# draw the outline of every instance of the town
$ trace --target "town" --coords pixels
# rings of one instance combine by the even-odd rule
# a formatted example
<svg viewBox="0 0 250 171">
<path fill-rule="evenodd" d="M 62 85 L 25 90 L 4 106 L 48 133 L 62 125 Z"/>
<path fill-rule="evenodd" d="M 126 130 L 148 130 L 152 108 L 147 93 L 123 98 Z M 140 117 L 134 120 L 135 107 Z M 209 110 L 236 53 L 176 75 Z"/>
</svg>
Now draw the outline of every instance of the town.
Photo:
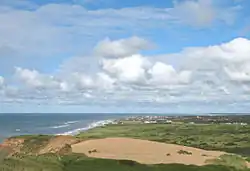
<svg viewBox="0 0 250 171">
<path fill-rule="evenodd" d="M 211 116 L 213 115 L 207 116 L 176 116 L 158 115 L 154 115 L 146 116 L 142 115 L 140 116 L 134 116 L 125 118 L 118 120 L 115 121 L 114 124 L 134 123 L 151 124 L 165 124 L 180 123 L 199 124 L 233 124 L 246 125 L 250 124 L 250 117 L 246 115 L 238 116 L 233 116 L 229 115 L 225 116 Z"/>
</svg>

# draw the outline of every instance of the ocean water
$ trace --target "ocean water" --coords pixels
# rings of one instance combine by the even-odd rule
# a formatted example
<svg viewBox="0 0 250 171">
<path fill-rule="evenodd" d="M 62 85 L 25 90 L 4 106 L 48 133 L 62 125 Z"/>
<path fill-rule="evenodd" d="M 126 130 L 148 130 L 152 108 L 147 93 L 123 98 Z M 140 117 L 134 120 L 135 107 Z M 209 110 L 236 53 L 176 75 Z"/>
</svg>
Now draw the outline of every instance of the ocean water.
<svg viewBox="0 0 250 171">
<path fill-rule="evenodd" d="M 129 115 L 119 114 L 0 114 L 0 143 L 6 138 L 12 136 L 20 135 L 35 134 L 57 134 L 70 135 L 74 135 L 82 131 L 85 131 L 92 128 L 111 122 L 115 119 L 123 118 Z"/>
</svg>

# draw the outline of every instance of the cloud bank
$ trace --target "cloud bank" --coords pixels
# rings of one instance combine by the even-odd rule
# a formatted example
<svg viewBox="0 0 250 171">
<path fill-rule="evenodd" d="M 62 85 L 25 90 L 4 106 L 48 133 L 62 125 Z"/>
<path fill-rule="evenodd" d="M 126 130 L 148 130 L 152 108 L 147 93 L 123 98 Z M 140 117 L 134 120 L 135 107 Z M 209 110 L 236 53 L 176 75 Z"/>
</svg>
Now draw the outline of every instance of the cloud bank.
<svg viewBox="0 0 250 171">
<path fill-rule="evenodd" d="M 189 47 L 176 54 L 161 54 L 166 58 L 179 58 L 186 57 L 179 68 L 153 56 L 144 56 L 140 52 L 151 44 L 153 44 L 142 38 L 136 37 L 132 37 L 127 39 L 115 40 L 106 39 L 99 42 L 93 50 L 93 56 L 89 57 L 93 59 L 97 62 L 98 68 L 95 72 L 89 73 L 84 72 L 80 69 L 69 70 L 62 72 L 65 74 L 59 74 L 60 72 L 52 74 L 40 73 L 39 71 L 32 69 L 16 67 L 14 76 L 15 84 L 11 84 L 5 81 L 4 77 L 0 77 L 0 86 L 2 90 L 1 98 L 1 102 L 22 101 L 30 101 L 42 103 L 71 104 L 96 104 L 137 103 L 166 104 L 178 104 L 191 102 L 204 103 L 225 103 L 232 104 L 249 101 L 250 83 L 250 40 L 243 38 L 237 38 L 229 42 L 205 47 Z M 78 58 L 76 66 L 81 67 L 81 61 L 83 64 L 86 58 Z M 68 61 L 62 65 L 72 65 L 75 61 L 73 57 L 71 62 Z"/>
</svg>

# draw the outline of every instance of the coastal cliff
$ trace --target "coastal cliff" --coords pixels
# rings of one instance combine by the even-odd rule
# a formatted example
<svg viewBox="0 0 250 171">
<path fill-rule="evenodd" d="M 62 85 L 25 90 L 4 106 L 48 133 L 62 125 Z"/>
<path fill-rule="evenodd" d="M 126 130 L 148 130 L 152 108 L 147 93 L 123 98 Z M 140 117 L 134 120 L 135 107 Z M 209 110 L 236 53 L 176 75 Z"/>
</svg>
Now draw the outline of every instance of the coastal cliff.
<svg viewBox="0 0 250 171">
<path fill-rule="evenodd" d="M 34 154 L 36 155 L 50 153 L 67 153 L 71 152 L 70 145 L 78 142 L 79 140 L 78 139 L 73 137 L 74 136 L 60 136 L 40 135 L 29 135 L 31 136 L 27 136 L 13 137 L 5 139 L 3 143 L 1 144 L 0 145 L 0 150 L 7 150 L 10 156 L 18 153 L 25 154 L 30 154 L 30 155 Z"/>
</svg>

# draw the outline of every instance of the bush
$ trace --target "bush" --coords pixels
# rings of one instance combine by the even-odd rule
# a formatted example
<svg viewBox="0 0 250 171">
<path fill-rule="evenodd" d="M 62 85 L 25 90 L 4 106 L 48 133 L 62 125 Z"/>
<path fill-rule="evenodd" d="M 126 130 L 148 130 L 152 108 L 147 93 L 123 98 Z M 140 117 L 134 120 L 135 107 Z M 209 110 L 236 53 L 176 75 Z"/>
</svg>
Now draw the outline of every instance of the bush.
<svg viewBox="0 0 250 171">
<path fill-rule="evenodd" d="M 176 153 L 186 155 L 192 155 L 192 152 L 189 152 L 184 150 L 180 150 Z"/>
<path fill-rule="evenodd" d="M 89 154 L 93 153 L 97 153 L 98 151 L 96 149 L 88 151 Z"/>
</svg>

